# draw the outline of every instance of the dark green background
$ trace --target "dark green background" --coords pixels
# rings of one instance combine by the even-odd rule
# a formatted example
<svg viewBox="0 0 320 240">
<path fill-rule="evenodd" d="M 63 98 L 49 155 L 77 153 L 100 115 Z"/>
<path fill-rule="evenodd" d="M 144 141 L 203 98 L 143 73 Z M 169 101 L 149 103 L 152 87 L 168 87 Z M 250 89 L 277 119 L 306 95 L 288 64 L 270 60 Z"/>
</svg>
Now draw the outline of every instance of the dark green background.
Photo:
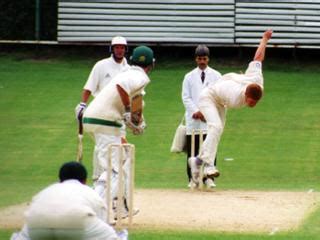
<svg viewBox="0 0 320 240">
<path fill-rule="evenodd" d="M 35 35 L 35 14 L 36 0 L 0 0 L 0 40 L 36 40 Z M 57 34 L 57 0 L 40 0 L 40 40 L 56 40 Z"/>
</svg>

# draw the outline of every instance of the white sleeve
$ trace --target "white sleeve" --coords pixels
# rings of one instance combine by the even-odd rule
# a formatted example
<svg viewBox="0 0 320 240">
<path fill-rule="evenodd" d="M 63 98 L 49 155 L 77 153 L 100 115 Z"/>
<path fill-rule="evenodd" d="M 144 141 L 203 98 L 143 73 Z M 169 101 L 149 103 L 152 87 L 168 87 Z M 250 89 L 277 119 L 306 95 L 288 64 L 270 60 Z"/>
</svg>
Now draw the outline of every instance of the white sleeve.
<svg viewBox="0 0 320 240">
<path fill-rule="evenodd" d="M 138 78 L 132 79 L 120 79 L 120 81 L 118 83 L 127 93 L 130 97 L 132 97 L 138 94 L 143 92 L 145 87 L 149 82 L 150 81 L 146 78 L 142 77 Z"/>
<path fill-rule="evenodd" d="M 90 91 L 92 95 L 95 95 L 95 93 L 97 90 L 99 82 L 99 63 L 96 63 L 92 69 L 85 85 L 85 86 L 82 88 Z"/>
<path fill-rule="evenodd" d="M 97 217 L 103 221 L 106 221 L 107 217 L 107 207 L 105 203 L 101 197 L 95 192 L 94 192 L 96 200 L 95 199 L 93 209 L 96 214 Z"/>
<path fill-rule="evenodd" d="M 255 74 L 260 74 L 262 71 L 262 63 L 259 61 L 253 61 L 249 63 L 248 68 L 247 68 L 245 73 L 246 75 Z"/>
<path fill-rule="evenodd" d="M 222 76 L 220 72 L 216 71 L 217 79 L 218 80 L 220 80 Z"/>
<path fill-rule="evenodd" d="M 98 218 L 104 221 L 106 221 L 107 217 L 107 210 L 105 206 L 102 206 L 98 209 L 97 209 L 96 213 Z"/>
<path fill-rule="evenodd" d="M 29 235 L 28 229 L 26 225 L 24 225 L 21 231 L 16 233 L 13 233 L 10 239 L 11 240 L 31 240 L 30 236 Z"/>
<path fill-rule="evenodd" d="M 218 82 L 222 79 L 222 77 L 221 73 L 215 70 L 215 79 L 214 84 Z"/>
<path fill-rule="evenodd" d="M 259 61 L 253 61 L 251 62 L 250 62 L 248 67 L 245 73 L 246 76 L 250 82 L 259 84 L 262 88 L 263 86 L 263 82 L 262 67 L 262 63 Z"/>
<path fill-rule="evenodd" d="M 191 89 L 190 82 L 188 76 L 185 76 L 183 83 L 182 90 L 182 100 L 187 112 L 194 113 L 200 110 L 198 108 L 195 104 L 192 99 L 191 94 Z"/>
</svg>

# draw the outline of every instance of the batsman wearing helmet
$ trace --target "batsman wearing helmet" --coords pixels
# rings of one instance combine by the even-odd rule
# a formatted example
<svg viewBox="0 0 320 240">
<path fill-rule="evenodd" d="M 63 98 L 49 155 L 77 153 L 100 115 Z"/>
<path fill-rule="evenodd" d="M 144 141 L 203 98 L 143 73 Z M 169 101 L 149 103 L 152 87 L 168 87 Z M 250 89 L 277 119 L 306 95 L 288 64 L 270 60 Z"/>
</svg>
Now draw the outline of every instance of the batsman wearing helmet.
<svg viewBox="0 0 320 240">
<path fill-rule="evenodd" d="M 266 46 L 268 41 L 272 35 L 272 30 L 265 31 L 258 47 L 252 62 L 250 62 L 245 74 L 230 73 L 223 75 L 221 80 L 217 83 L 205 89 L 201 94 L 199 101 L 199 107 L 207 122 L 208 126 L 208 133 L 198 156 L 189 158 L 189 164 L 191 168 L 193 181 L 197 184 L 199 183 L 200 167 L 204 163 L 204 175 L 210 178 L 219 176 L 220 174 L 213 163 L 216 155 L 218 144 L 224 128 L 226 117 L 226 112 L 228 108 L 238 108 L 246 106 L 253 108 L 262 97 L 263 91 L 262 61 L 264 60 Z"/>
<path fill-rule="evenodd" d="M 111 43 L 109 50 L 112 56 L 101 60 L 96 63 L 93 68 L 83 89 L 81 101 L 75 108 L 76 119 L 81 121 L 82 115 L 87 106 L 87 103 L 91 95 L 95 98 L 103 88 L 108 85 L 112 78 L 113 78 L 119 73 L 125 71 L 130 67 L 127 62 L 125 55 L 128 49 L 127 42 L 125 38 L 121 36 L 116 36 L 112 38 Z M 97 180 L 101 172 L 98 168 L 98 146 L 95 146 L 93 157 L 93 181 Z M 125 137 L 125 130 L 122 130 L 123 137 Z"/>
<path fill-rule="evenodd" d="M 200 130 L 204 133 L 203 137 L 206 137 L 207 126 L 206 121 L 202 113 L 199 109 L 199 99 L 201 91 L 205 88 L 217 82 L 221 78 L 221 74 L 217 71 L 208 66 L 210 59 L 210 53 L 209 49 L 206 45 L 200 44 L 195 50 L 195 60 L 197 67 L 185 75 L 183 82 L 182 89 L 182 100 L 186 110 L 185 115 L 187 138 L 187 174 L 189 183 L 188 186 L 191 187 L 192 183 L 191 179 L 192 177 L 190 168 L 188 164 L 188 160 L 191 156 L 192 148 L 191 140 L 192 130 Z M 196 156 L 199 151 L 200 134 L 196 132 L 195 136 L 194 152 Z M 216 187 L 212 179 L 208 178 L 203 180 L 208 188 Z"/>
<path fill-rule="evenodd" d="M 142 101 L 138 101 L 141 103 L 141 110 L 137 114 L 132 110 L 135 99 L 140 98 L 145 92 L 144 90 L 150 80 L 147 74 L 153 69 L 154 63 L 153 52 L 149 47 L 143 46 L 139 46 L 133 50 L 131 59 L 132 65 L 127 71 L 120 73 L 112 79 L 94 99 L 85 111 L 83 116 L 84 130 L 89 133 L 93 134 L 95 142 L 97 154 L 97 162 L 98 166 L 95 173 L 99 176 L 106 174 L 107 170 L 110 166 L 107 165 L 108 161 L 108 156 L 107 152 L 109 144 L 121 144 L 121 130 L 124 122 L 126 127 L 132 130 L 134 134 L 142 134 L 146 125 L 142 115 Z M 119 167 L 122 168 L 117 161 L 117 153 L 112 152 L 112 174 L 111 179 L 112 197 L 116 198 Z M 101 177 L 95 184 L 96 189 L 100 188 L 101 195 L 104 195 L 105 181 L 106 177 Z"/>
</svg>

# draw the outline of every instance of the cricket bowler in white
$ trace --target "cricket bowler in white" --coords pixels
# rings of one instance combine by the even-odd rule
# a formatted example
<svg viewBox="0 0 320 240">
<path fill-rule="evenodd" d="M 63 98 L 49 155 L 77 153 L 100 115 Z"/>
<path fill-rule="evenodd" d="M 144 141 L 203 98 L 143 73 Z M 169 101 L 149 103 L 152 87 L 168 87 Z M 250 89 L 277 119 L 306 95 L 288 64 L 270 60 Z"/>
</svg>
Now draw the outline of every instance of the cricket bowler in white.
<svg viewBox="0 0 320 240">
<path fill-rule="evenodd" d="M 135 96 L 146 93 L 144 90 L 150 80 L 147 74 L 153 69 L 154 63 L 153 52 L 149 47 L 143 46 L 139 46 L 133 50 L 131 61 L 132 65 L 130 69 L 115 76 L 111 81 L 93 100 L 85 111 L 83 116 L 84 130 L 89 133 L 93 133 L 97 151 L 98 167 L 96 173 L 100 178 L 95 184 L 95 189 L 104 197 L 106 174 L 108 167 L 108 156 L 107 152 L 109 144 L 121 144 L 121 129 L 124 122 L 127 127 L 132 130 L 134 134 L 142 134 L 146 125 L 144 120 L 138 125 L 132 122 L 131 115 L 131 101 Z M 112 198 L 115 199 L 117 195 L 119 164 L 117 161 L 117 154 L 114 150 L 112 153 L 112 174 L 111 178 Z"/>
<path fill-rule="evenodd" d="M 246 106 L 250 107 L 254 107 L 261 98 L 263 91 L 262 61 L 264 60 L 266 46 L 268 41 L 272 35 L 272 30 L 265 31 L 255 54 L 253 61 L 250 62 L 245 74 L 230 73 L 223 75 L 221 80 L 217 83 L 205 89 L 201 94 L 199 101 L 199 108 L 206 120 L 208 127 L 207 137 L 203 143 L 202 147 L 198 156 L 189 158 L 189 163 L 192 174 L 192 178 L 195 184 L 199 184 L 200 167 L 204 163 L 204 176 L 211 178 L 218 177 L 220 174 L 214 165 L 218 144 L 224 128 L 226 117 L 226 112 L 228 108 L 238 108 Z"/>
<path fill-rule="evenodd" d="M 85 85 L 84 85 L 80 103 L 76 106 L 75 111 L 76 118 L 81 122 L 82 115 L 87 106 L 90 96 L 96 97 L 100 93 L 102 89 L 110 83 L 111 79 L 121 72 L 128 70 L 130 66 L 128 64 L 125 55 L 128 50 L 127 41 L 124 37 L 120 36 L 116 36 L 112 38 L 110 47 L 109 48 L 111 55 L 110 57 L 103 59 L 97 62 L 94 66 L 89 76 Z M 93 154 L 93 175 L 92 177 L 95 182 L 98 179 L 101 173 L 101 169 L 99 169 L 98 158 L 98 146 L 95 146 Z M 125 140 L 125 126 L 122 131 L 122 136 Z"/>
<path fill-rule="evenodd" d="M 105 222 L 106 218 L 106 205 L 103 199 L 91 188 L 85 185 L 87 177 L 87 172 L 84 166 L 77 162 L 67 162 L 60 167 L 59 176 L 60 182 L 49 186 L 33 197 L 32 201 L 28 209 L 25 213 L 26 222 L 21 231 L 13 234 L 10 240 L 42 240 L 46 239 L 65 240 L 127 240 L 128 234 L 126 230 L 117 233 L 112 227 Z"/>
</svg>

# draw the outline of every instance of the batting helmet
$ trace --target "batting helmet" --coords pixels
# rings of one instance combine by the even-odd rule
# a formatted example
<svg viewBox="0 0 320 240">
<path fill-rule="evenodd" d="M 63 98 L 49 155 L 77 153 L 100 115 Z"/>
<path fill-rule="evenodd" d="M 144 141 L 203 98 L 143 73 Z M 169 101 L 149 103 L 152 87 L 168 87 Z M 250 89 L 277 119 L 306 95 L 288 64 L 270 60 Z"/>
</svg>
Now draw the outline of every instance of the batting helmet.
<svg viewBox="0 0 320 240">
<path fill-rule="evenodd" d="M 152 49 L 146 46 L 139 46 L 134 49 L 132 55 L 130 59 L 131 59 L 133 65 L 137 65 L 140 66 L 145 67 L 154 63 L 154 55 Z"/>
<path fill-rule="evenodd" d="M 128 50 L 127 46 L 127 42 L 125 38 L 121 36 L 116 36 L 112 38 L 111 43 L 109 50 L 112 54 L 113 50 L 113 46 L 116 45 L 122 45 L 126 46 L 126 50 Z"/>
<path fill-rule="evenodd" d="M 205 45 L 202 44 L 198 45 L 195 51 L 195 55 L 196 57 L 199 56 L 208 56 L 208 57 L 210 56 L 210 52 L 208 47 Z"/>
</svg>

